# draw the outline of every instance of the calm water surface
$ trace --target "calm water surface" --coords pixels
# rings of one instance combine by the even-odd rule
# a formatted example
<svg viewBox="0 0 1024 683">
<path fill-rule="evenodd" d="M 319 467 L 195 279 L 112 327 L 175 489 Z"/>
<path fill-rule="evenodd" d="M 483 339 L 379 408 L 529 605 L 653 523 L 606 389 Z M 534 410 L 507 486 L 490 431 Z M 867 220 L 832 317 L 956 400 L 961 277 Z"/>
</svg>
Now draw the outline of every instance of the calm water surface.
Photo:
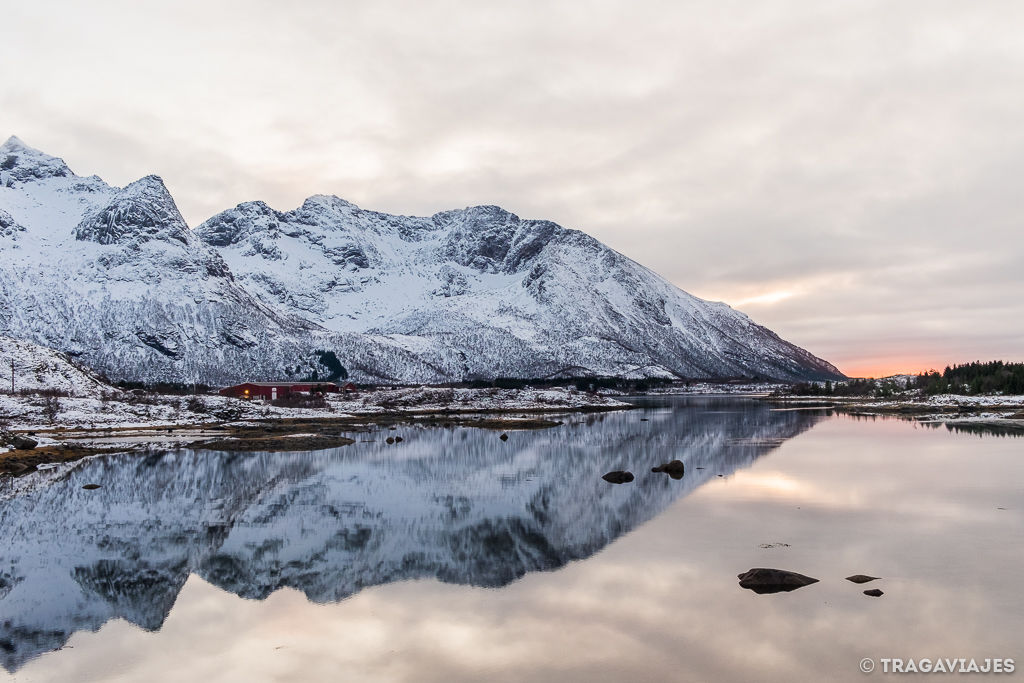
<svg viewBox="0 0 1024 683">
<path fill-rule="evenodd" d="M 818 410 L 777 410 L 749 398 L 669 398 L 643 401 L 640 411 L 566 417 L 566 424 L 549 430 L 511 433 L 506 443 L 489 430 L 408 427 L 359 435 L 357 445 L 313 453 L 232 454 L 185 451 L 160 455 L 102 457 L 0 483 L 0 679 L 22 681 L 279 681 L 291 680 L 728 681 L 871 680 L 858 669 L 861 658 L 1015 658 L 1024 669 L 1024 438 L 967 434 L 896 420 L 857 420 Z M 738 587 L 736 575 L 753 567 L 778 567 L 817 577 L 820 582 L 787 594 L 758 595 Z M 680 481 L 648 470 L 675 457 L 687 464 Z M 636 482 L 615 487 L 600 475 L 620 468 L 635 472 Z M 843 580 L 856 572 L 884 578 L 862 587 Z M 886 592 L 880 599 L 861 594 L 872 586 Z M 382 440 L 396 433 L 406 440 L 389 447 Z"/>
</svg>

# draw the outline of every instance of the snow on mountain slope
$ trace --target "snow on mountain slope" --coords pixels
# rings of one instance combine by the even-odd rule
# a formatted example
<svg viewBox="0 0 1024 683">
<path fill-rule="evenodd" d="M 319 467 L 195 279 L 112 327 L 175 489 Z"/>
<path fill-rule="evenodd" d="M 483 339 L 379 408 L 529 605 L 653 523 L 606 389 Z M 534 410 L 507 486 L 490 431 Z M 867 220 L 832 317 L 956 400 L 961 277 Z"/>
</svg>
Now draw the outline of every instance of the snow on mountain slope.
<svg viewBox="0 0 1024 683">
<path fill-rule="evenodd" d="M 151 631 L 161 627 L 190 573 L 241 597 L 260 599 L 285 586 L 301 591 L 314 603 L 338 601 L 363 589 L 398 581 L 428 578 L 465 585 L 500 587 L 530 572 L 555 570 L 571 561 L 589 557 L 717 475 L 743 468 L 782 441 L 810 428 L 820 417 L 805 411 L 775 411 L 756 403 L 750 410 L 650 411 L 648 423 L 629 413 L 596 416 L 549 430 L 516 432 L 502 445 L 493 432 L 475 429 L 405 428 L 401 447 L 368 442 L 316 453 L 254 453 L 241 458 L 203 451 L 103 456 L 16 479 L 0 480 L 0 528 L 7 530 L 5 562 L 0 571 L 0 665 L 13 673 L 31 658 L 63 645 L 77 630 L 95 630 L 110 619 L 122 618 Z M 647 470 L 673 457 L 684 461 L 688 472 L 679 482 Z M 600 475 L 621 468 L 637 472 L 635 483 L 611 486 Z M 82 490 L 84 484 L 99 484 L 99 490 Z"/>
<path fill-rule="evenodd" d="M 76 364 L 67 355 L 26 341 L 0 336 L 0 386 L 10 387 L 11 369 L 14 369 L 14 387 L 16 391 L 32 391 L 55 389 L 73 396 L 96 396 L 105 391 L 114 390 L 93 372 Z"/>
<path fill-rule="evenodd" d="M 524 220 L 495 206 L 478 206 L 423 218 L 396 216 L 363 210 L 336 197 L 314 196 L 294 211 L 278 212 L 259 202 L 247 203 L 213 217 L 195 229 L 200 238 L 219 251 L 243 286 L 278 306 L 337 332 L 370 335 L 380 343 L 387 340 L 428 360 L 443 375 L 455 377 L 542 376 L 563 371 L 583 374 L 684 376 L 693 378 L 759 376 L 786 379 L 841 376 L 833 366 L 786 342 L 725 304 L 708 302 L 692 296 L 583 233 L 545 221 Z M 360 368 L 359 355 L 345 353 L 350 363 Z M 345 347 L 348 337 L 340 337 L 338 346 Z"/>
<path fill-rule="evenodd" d="M 71 354 L 111 377 L 155 381 L 231 381 L 239 376 L 276 375 L 286 361 L 309 370 L 312 343 L 306 330 L 312 326 L 266 307 L 236 285 L 224 261 L 191 233 L 160 178 L 151 175 L 122 188 L 111 187 L 97 177 L 83 178 L 74 175 L 62 161 L 32 149 L 12 137 L 0 149 L 0 233 L 0 333 L 31 340 Z"/>
<path fill-rule="evenodd" d="M 292 212 L 278 212 L 260 202 L 245 203 L 189 230 L 160 178 L 150 175 L 123 188 L 75 175 L 65 163 L 11 138 L 0 149 L 0 333 L 54 347 L 117 379 L 219 383 L 304 376 L 321 370 L 316 350 L 332 350 L 358 381 L 436 382 L 505 376 L 538 377 L 560 373 L 636 376 L 821 378 L 841 376 L 833 366 L 786 342 L 727 305 L 699 300 L 585 234 L 544 221 L 523 220 L 497 207 L 479 206 L 418 218 L 368 212 L 336 197 L 313 196 Z"/>
</svg>

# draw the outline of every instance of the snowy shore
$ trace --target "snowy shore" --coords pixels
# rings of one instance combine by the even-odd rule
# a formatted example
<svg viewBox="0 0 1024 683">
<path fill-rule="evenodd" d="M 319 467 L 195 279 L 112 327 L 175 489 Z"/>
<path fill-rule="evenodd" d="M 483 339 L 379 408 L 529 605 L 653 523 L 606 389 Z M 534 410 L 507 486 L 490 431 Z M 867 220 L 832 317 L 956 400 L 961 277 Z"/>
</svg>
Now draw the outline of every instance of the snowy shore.
<svg viewBox="0 0 1024 683">
<path fill-rule="evenodd" d="M 861 397 L 805 396 L 775 396 L 770 400 L 785 403 L 813 404 L 831 407 L 840 412 L 853 415 L 897 415 L 920 422 L 942 423 L 952 426 L 988 426 L 1006 430 L 1024 432 L 1024 395 L 973 395 L 940 394 L 932 396 L 920 397 L 912 396 L 877 399 Z"/>
<path fill-rule="evenodd" d="M 6 435 L 6 445 L 0 445 L 0 472 L 20 472 L 50 463 L 98 453 L 159 448 L 204 447 L 231 450 L 256 450 L 273 446 L 275 450 L 313 450 L 351 443 L 347 435 L 383 424 L 430 421 L 503 430 L 545 427 L 559 424 L 554 419 L 539 419 L 545 414 L 629 409 L 631 405 L 613 398 L 566 388 L 538 389 L 477 389 L 413 387 L 327 395 L 323 405 L 315 407 L 279 407 L 263 401 L 248 401 L 214 395 L 181 396 L 109 390 L 84 396 L 55 396 L 42 392 L 24 395 L 0 395 L 0 437 Z M 11 437 L 35 441 L 34 448 L 15 448 Z"/>
<path fill-rule="evenodd" d="M 114 391 L 100 395 L 69 397 L 48 397 L 42 394 L 16 395 L 0 395 L 0 418 L 11 431 L 106 428 L 145 428 L 192 425 L 242 420 L 267 420 L 297 418 L 341 418 L 390 414 L 493 412 L 547 412 L 628 408 L 627 404 L 609 397 L 563 388 L 542 389 L 464 389 L 418 387 L 370 391 L 353 394 L 327 394 L 324 408 L 279 407 L 260 400 L 243 400 L 213 395 L 184 396 Z"/>
</svg>

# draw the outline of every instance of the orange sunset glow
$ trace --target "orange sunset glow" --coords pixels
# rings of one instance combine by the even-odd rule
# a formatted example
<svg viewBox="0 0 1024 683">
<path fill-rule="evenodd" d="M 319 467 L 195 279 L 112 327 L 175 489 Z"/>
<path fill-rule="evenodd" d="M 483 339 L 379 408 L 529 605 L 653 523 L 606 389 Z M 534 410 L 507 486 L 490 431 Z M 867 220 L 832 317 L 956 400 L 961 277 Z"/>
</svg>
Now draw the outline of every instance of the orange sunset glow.
<svg viewBox="0 0 1024 683">
<path fill-rule="evenodd" d="M 915 375 L 934 370 L 942 373 L 944 367 L 970 363 L 981 359 L 951 358 L 930 356 L 885 356 L 875 359 L 870 358 L 854 359 L 847 363 L 838 362 L 838 367 L 847 376 L 853 378 L 882 378 L 897 375 Z"/>
<path fill-rule="evenodd" d="M 884 360 L 877 362 L 858 362 L 839 366 L 840 370 L 849 377 L 856 378 L 881 378 L 896 375 L 917 375 L 927 370 L 936 369 L 940 370 L 946 365 L 925 365 L 913 360 L 902 361 L 894 360 Z"/>
</svg>

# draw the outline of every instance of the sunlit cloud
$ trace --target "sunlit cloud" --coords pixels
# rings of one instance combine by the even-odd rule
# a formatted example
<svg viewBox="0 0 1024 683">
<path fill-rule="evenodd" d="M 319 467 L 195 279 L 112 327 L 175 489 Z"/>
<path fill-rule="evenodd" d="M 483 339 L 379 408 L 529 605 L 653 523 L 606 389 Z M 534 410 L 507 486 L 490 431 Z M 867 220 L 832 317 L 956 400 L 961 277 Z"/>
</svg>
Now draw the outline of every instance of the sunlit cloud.
<svg viewBox="0 0 1024 683">
<path fill-rule="evenodd" d="M 797 295 L 797 292 L 786 290 L 780 290 L 741 299 L 732 302 L 735 306 L 740 307 L 755 305 L 769 305 L 774 304 Z"/>
</svg>

